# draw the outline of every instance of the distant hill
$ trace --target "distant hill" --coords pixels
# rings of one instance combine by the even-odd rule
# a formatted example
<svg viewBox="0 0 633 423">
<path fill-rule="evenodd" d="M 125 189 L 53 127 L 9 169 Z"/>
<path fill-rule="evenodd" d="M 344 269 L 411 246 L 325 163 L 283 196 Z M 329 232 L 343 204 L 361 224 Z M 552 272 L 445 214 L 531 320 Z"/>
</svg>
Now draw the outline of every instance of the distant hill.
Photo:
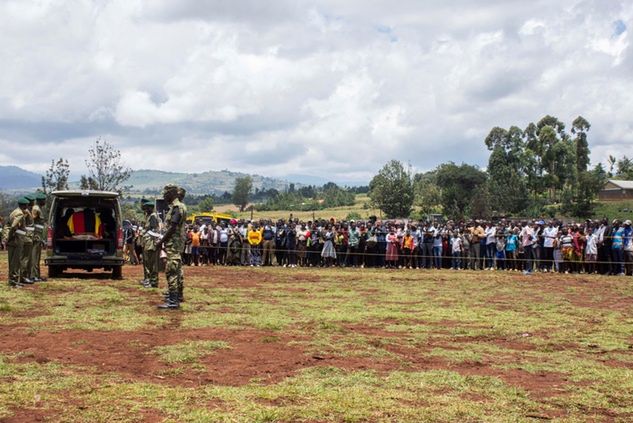
<svg viewBox="0 0 633 423">
<path fill-rule="evenodd" d="M 132 185 L 132 193 L 139 193 L 158 194 L 167 183 L 174 183 L 183 187 L 191 194 L 222 194 L 226 191 L 232 192 L 236 178 L 247 176 L 247 174 L 225 170 L 219 171 L 210 171 L 199 173 L 182 173 L 143 169 L 133 171 L 126 185 Z M 35 189 L 41 186 L 41 175 L 28 171 L 16 166 L 0 166 L 0 191 L 8 192 Z M 253 189 L 267 190 L 272 188 L 282 191 L 288 188 L 289 182 L 285 180 L 255 175 L 250 175 L 253 180 Z M 78 188 L 80 182 L 76 180 L 69 183 L 72 189 Z M 298 189 L 303 184 L 294 184 Z"/>
<path fill-rule="evenodd" d="M 163 186 L 169 183 L 173 183 L 183 187 L 191 194 L 223 194 L 225 191 L 232 192 L 236 178 L 247 176 L 247 174 L 225 170 L 219 171 L 210 171 L 199 173 L 186 173 L 168 172 L 156 170 L 141 169 L 132 172 L 130 179 L 125 184 L 133 186 L 132 192 L 141 193 L 159 193 Z M 267 190 L 273 188 L 281 191 L 287 188 L 289 182 L 284 180 L 260 176 L 261 175 L 250 175 L 253 180 L 253 189 Z"/>
<path fill-rule="evenodd" d="M 41 187 L 41 175 L 23 169 L 16 166 L 0 166 L 0 191 L 9 191 L 33 189 Z"/>
</svg>

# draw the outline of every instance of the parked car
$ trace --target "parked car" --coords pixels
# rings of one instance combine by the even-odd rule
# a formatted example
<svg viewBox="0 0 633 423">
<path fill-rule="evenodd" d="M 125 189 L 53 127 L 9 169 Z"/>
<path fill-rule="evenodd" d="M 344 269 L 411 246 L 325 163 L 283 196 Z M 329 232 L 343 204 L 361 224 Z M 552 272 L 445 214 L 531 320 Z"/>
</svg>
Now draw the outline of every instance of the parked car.
<svg viewBox="0 0 633 423">
<path fill-rule="evenodd" d="M 96 269 L 102 269 L 112 272 L 112 278 L 118 279 L 122 278 L 123 254 L 123 242 L 122 219 L 118 193 L 103 191 L 68 191 L 53 191 L 48 224 L 46 263 L 49 277 L 58 277 L 67 269 L 83 269 L 89 271 Z"/>
</svg>

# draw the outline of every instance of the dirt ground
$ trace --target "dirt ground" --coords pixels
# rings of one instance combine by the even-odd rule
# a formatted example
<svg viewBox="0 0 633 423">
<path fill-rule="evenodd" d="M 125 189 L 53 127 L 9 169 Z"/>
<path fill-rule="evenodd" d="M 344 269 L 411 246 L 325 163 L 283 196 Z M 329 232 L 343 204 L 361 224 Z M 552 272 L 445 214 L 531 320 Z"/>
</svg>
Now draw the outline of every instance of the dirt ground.
<svg viewBox="0 0 633 423">
<path fill-rule="evenodd" d="M 180 326 L 188 314 L 181 311 L 162 312 L 152 308 L 159 300 L 156 291 L 152 293 L 137 289 L 134 284 L 141 276 L 141 266 L 126 266 L 125 280 L 120 282 L 120 290 L 132 296 L 145 296 L 147 305 L 157 317 L 168 316 L 167 323 L 155 328 L 130 331 L 76 330 L 35 330 L 18 323 L 4 326 L 0 334 L 0 353 L 17 357 L 17 362 L 53 363 L 90 368 L 94 374 L 117 374 L 126 380 L 178 386 L 192 387 L 209 385 L 242 386 L 250 383 L 275 384 L 305 368 L 324 366 L 353 370 L 373 370 L 383 375 L 396 370 L 417 371 L 444 369 L 466 375 L 498 377 L 508 385 L 524 389 L 533 399 L 551 398 L 561 394 L 563 387 L 575 383 L 563 372 L 532 372 L 515 368 L 502 369 L 499 365 L 524 360 L 524 355 L 534 350 L 535 346 L 520 337 L 460 337 L 447 342 L 445 338 L 430 337 L 424 345 L 414 347 L 398 342 L 403 334 L 360 323 L 343 324 L 341 338 L 357 335 L 376 340 L 394 340 L 383 345 L 389 354 L 384 356 L 350 356 L 333 353 L 310 353 L 302 344 L 309 339 L 308 331 L 264 330 L 249 328 L 228 329 L 218 328 L 184 329 Z M 586 277 L 566 278 L 564 285 L 550 275 L 535 275 L 528 282 L 539 285 L 539 292 L 531 291 L 524 300 L 537 301 L 539 296 L 563 295 L 569 305 L 595 310 L 597 314 L 608 310 L 631 311 L 631 298 L 624 298 Z M 263 273 L 261 269 L 241 270 L 238 278 L 230 268 L 186 267 L 187 279 L 193 286 L 211 284 L 215 287 L 229 287 L 233 289 L 251 289 L 265 286 L 277 280 L 275 274 Z M 226 341 L 231 347 L 221 353 L 200 357 L 198 370 L 176 374 L 170 371 L 174 367 L 149 352 L 156 348 L 186 341 L 206 341 Z M 485 356 L 479 360 L 455 362 L 428 353 L 438 348 L 459 351 L 461 343 L 481 343 L 501 348 L 506 352 L 498 357 Z M 21 409 L 1 421 L 8 422 L 47 420 L 46 410 L 30 412 Z M 461 323 L 446 320 L 427 324 L 437 326 L 435 333 L 446 334 Z M 500 295 L 491 300 L 491 304 L 501 310 L 512 308 L 513 298 Z M 37 307 L 9 313 L 13 317 L 27 318 L 38 316 Z M 549 419 L 565 415 L 566 411 L 562 405 L 560 409 L 534 416 L 535 419 Z M 294 281 L 318 284 L 319 277 L 301 273 Z M 149 409 L 144 415 L 144 421 L 162 421 L 165 417 Z M 631 363 L 608 359 L 604 361 L 609 366 L 632 368 Z M 451 274 L 447 271 L 436 274 L 440 281 L 450 279 Z M 572 350 L 579 345 L 561 344 L 553 347 Z M 289 293 L 303 293 L 304 289 L 288 286 Z M 509 280 L 522 277 L 515 274 L 507 274 Z M 608 410 L 603 415 L 609 421 Z M 633 346 L 633 332 L 629 341 Z"/>
</svg>

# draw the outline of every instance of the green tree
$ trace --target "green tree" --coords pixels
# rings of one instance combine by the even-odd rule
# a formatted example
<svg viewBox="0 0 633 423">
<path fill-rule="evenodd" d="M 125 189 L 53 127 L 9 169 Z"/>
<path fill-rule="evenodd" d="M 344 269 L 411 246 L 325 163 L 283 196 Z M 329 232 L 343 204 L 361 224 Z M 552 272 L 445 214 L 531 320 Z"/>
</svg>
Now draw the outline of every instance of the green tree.
<svg viewBox="0 0 633 423">
<path fill-rule="evenodd" d="M 591 126 L 588 121 L 581 116 L 579 116 L 573 121 L 571 133 L 576 135 L 574 140 L 575 148 L 577 173 L 587 171 L 590 161 L 589 155 L 590 155 L 587 138 L 587 133 Z"/>
<path fill-rule="evenodd" d="M 440 213 L 442 209 L 441 191 L 437 184 L 437 179 L 435 170 L 430 172 L 416 174 L 414 178 L 414 204 L 419 207 L 422 214 L 427 214 Z"/>
<path fill-rule="evenodd" d="M 53 191 L 62 190 L 68 190 L 68 182 L 70 173 L 70 169 L 68 161 L 60 157 L 57 161 L 51 159 L 51 165 L 46 171 L 44 176 L 42 176 L 42 188 L 44 193 L 49 194 Z"/>
<path fill-rule="evenodd" d="M 214 206 L 214 202 L 212 197 L 211 196 L 207 196 L 199 202 L 197 206 L 198 210 L 198 211 L 203 212 L 208 211 L 212 211 Z"/>
<path fill-rule="evenodd" d="M 516 213 L 524 210 L 527 206 L 528 200 L 527 175 L 531 168 L 531 163 L 525 153 L 523 137 L 523 130 L 513 125 L 509 130 L 497 127 L 493 128 L 484 141 L 491 153 L 488 164 L 488 172 L 490 179 L 487 188 L 487 192 L 494 200 L 495 207 L 498 212 L 505 213 L 509 212 Z"/>
<path fill-rule="evenodd" d="M 245 208 L 249 201 L 249 197 L 252 189 L 252 178 L 249 176 L 235 178 L 235 186 L 232 195 L 232 203 L 238 207 L 241 213 Z"/>
<path fill-rule="evenodd" d="M 463 164 L 459 166 L 452 162 L 440 165 L 437 169 L 437 183 L 441 190 L 442 204 L 444 212 L 447 216 L 454 218 L 462 218 L 470 213 L 470 206 L 479 186 L 487 182 L 487 174 L 474 166 Z"/>
<path fill-rule="evenodd" d="M 485 183 L 478 186 L 473 194 L 470 205 L 470 217 L 477 219 L 489 219 L 492 215 L 492 205 L 494 202 L 489 189 L 488 184 Z"/>
<path fill-rule="evenodd" d="M 414 197 L 412 178 L 410 172 L 404 167 L 402 163 L 396 160 L 391 160 L 374 176 L 369 185 L 370 189 L 369 196 L 375 205 L 386 214 L 387 218 L 407 217 L 410 215 Z"/>
<path fill-rule="evenodd" d="M 621 159 L 617 160 L 616 165 L 616 173 L 614 176 L 618 179 L 629 180 L 633 179 L 633 161 L 625 155 Z"/>
<path fill-rule="evenodd" d="M 93 146 L 88 149 L 89 159 L 85 161 L 88 171 L 88 175 L 82 175 L 80 184 L 82 189 L 90 189 L 108 191 L 113 191 L 121 193 L 131 188 L 123 185 L 129 178 L 131 174 L 131 169 L 124 166 L 121 160 L 121 153 L 105 140 L 98 138 Z"/>
</svg>

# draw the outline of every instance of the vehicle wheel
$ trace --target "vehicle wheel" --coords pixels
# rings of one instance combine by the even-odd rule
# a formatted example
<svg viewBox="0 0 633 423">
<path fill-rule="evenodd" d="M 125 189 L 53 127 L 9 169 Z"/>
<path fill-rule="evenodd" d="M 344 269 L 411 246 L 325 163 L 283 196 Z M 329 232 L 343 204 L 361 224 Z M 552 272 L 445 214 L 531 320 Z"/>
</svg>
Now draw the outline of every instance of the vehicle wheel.
<svg viewBox="0 0 633 423">
<path fill-rule="evenodd" d="M 62 274 L 62 269 L 60 266 L 50 265 L 48 267 L 48 276 L 49 278 L 53 278 L 60 277 Z"/>
<path fill-rule="evenodd" d="M 114 266 L 112 269 L 112 279 L 118 280 L 122 279 L 122 266 Z"/>
</svg>

